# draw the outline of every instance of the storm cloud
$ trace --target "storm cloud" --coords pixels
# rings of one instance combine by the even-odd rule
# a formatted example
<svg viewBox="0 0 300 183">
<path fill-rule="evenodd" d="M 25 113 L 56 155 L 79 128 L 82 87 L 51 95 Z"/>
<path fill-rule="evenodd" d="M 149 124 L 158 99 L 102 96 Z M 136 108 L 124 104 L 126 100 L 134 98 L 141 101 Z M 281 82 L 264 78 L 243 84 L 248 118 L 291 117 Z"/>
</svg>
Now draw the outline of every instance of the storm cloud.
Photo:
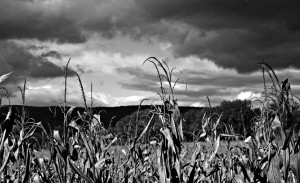
<svg viewBox="0 0 300 183">
<path fill-rule="evenodd" d="M 45 57 L 52 57 L 58 59 L 62 59 L 62 57 L 60 53 L 56 51 L 52 51 L 54 50 L 42 53 L 42 55 L 40 56 Z"/>
<path fill-rule="evenodd" d="M 80 29 L 77 28 L 76 20 L 75 22 L 71 15 L 65 15 L 69 12 L 64 12 L 61 6 L 51 6 L 50 1 L 41 1 L 37 2 L 33 1 L 9 0 L 4 0 L 0 2 L 0 27 L 1 25 L 0 34 L 0 39 L 4 40 L 7 39 L 20 39 L 25 38 L 29 39 L 50 40 L 56 40 L 59 42 L 71 42 L 73 43 L 82 42 L 86 41 Z"/>
<path fill-rule="evenodd" d="M 28 49 L 28 48 L 20 46 L 12 42 L 2 41 L 4 42 L 0 42 L 0 75 L 10 72 L 15 72 L 10 79 L 11 82 L 17 82 L 23 81 L 26 76 L 33 79 L 42 79 L 53 78 L 57 77 L 64 76 L 64 69 L 58 66 L 51 62 L 45 57 L 33 55 Z"/>
<path fill-rule="evenodd" d="M 63 76 L 64 61 L 72 57 L 71 67 L 88 79 L 99 78 L 106 83 L 117 82 L 114 86 L 103 85 L 107 93 L 111 93 L 113 87 L 121 87 L 122 91 L 138 91 L 142 97 L 147 92 L 159 92 L 159 85 L 155 70 L 141 69 L 141 64 L 148 56 L 169 57 L 169 64 L 181 69 L 184 74 L 185 83 L 180 81 L 179 86 L 187 84 L 189 89 L 185 91 L 182 87 L 177 88 L 176 94 L 189 104 L 199 99 L 201 104 L 205 102 L 205 96 L 210 96 L 213 103 L 226 99 L 235 97 L 242 92 L 259 92 L 262 87 L 262 74 L 257 63 L 264 61 L 273 67 L 281 80 L 289 78 L 296 93 L 300 93 L 300 81 L 298 76 L 300 72 L 300 6 L 300 1 L 264 0 L 236 0 L 232 1 L 204 0 L 100 0 L 0 0 L 0 75 L 14 70 L 14 74 L 7 82 L 21 83 L 25 77 L 34 81 L 48 80 L 50 86 L 54 89 L 50 80 Z M 153 50 L 153 44 L 158 48 Z M 147 44 L 152 45 L 148 49 Z"/>
<path fill-rule="evenodd" d="M 233 68 L 242 73 L 247 73 L 257 70 L 256 63 L 264 60 L 275 68 L 284 68 L 288 66 L 300 68 L 300 40 L 300 22 L 298 18 L 300 14 L 300 2 L 294 1 L 269 0 L 265 1 L 251 0 L 224 1 L 210 0 L 190 0 L 186 1 L 176 0 L 167 0 L 163 1 L 157 0 L 150 1 L 146 0 L 102 1 L 91 0 L 83 1 L 79 0 L 51 1 L 46 0 L 36 1 L 5 0 L 0 2 L 0 39 L 25 38 L 33 38 L 41 40 L 54 40 L 58 42 L 80 43 L 86 42 L 92 33 L 97 33 L 109 39 L 118 34 L 129 35 L 136 39 L 147 39 L 156 38 L 172 44 L 171 49 L 175 57 L 184 57 L 192 55 L 202 58 L 206 58 L 225 68 Z"/>
<path fill-rule="evenodd" d="M 174 54 L 179 57 L 183 57 L 191 55 L 195 55 L 201 58 L 208 58 L 224 68 L 234 68 L 241 72 L 251 72 L 257 69 L 256 63 L 260 62 L 263 59 L 275 68 L 283 68 L 290 66 L 300 68 L 299 60 L 300 56 L 300 48 L 299 44 L 300 32 L 300 22 L 298 18 L 300 14 L 299 8 L 300 2 L 296 1 L 285 2 L 280 0 L 270 1 L 243 0 L 231 1 L 203 0 L 202 1 L 192 0 L 188 1 L 172 0 L 163 1 L 155 0 L 150 2 L 145 0 L 143 1 L 136 1 L 148 14 L 149 20 L 154 22 L 163 21 L 169 22 L 169 26 L 165 27 L 166 34 L 162 34 L 164 38 L 172 42 Z M 168 36 L 171 31 L 178 31 L 176 38 Z"/>
</svg>

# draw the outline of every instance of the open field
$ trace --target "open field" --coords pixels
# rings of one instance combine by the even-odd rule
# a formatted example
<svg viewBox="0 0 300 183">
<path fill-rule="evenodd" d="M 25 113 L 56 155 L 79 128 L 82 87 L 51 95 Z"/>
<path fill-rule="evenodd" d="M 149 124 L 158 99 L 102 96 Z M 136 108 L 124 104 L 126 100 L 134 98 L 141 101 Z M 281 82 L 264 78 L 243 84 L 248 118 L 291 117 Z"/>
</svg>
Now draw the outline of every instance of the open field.
<svg viewBox="0 0 300 183">
<path fill-rule="evenodd" d="M 256 116 L 253 128 L 254 133 L 239 141 L 221 140 L 225 137 L 236 139 L 241 135 L 221 133 L 217 130 L 222 120 L 222 114 L 212 114 L 208 113 L 203 116 L 201 130 L 197 137 L 204 142 L 185 142 L 183 127 L 184 120 L 181 115 L 173 90 L 177 80 L 172 80 L 172 73 L 166 63 L 151 57 L 145 61 L 152 63 L 158 74 L 160 83 L 167 82 L 170 88 L 161 88 L 160 96 L 162 105 L 153 107 L 149 118 L 142 131 L 137 131 L 137 126 L 133 126 L 132 138 L 125 140 L 120 140 L 119 136 L 111 134 L 104 127 L 99 118 L 86 103 L 86 96 L 79 75 L 75 72 L 80 84 L 84 106 L 84 110 L 72 117 L 75 107 L 67 108 L 66 103 L 66 91 L 64 103 L 60 107 L 64 115 L 63 131 L 53 130 L 49 134 L 41 123 L 32 122 L 26 115 L 25 105 L 22 106 L 21 115 L 17 115 L 14 107 L 10 107 L 5 120 L 1 123 L 0 168 L 1 182 L 79 182 L 98 183 L 125 182 L 159 182 L 163 183 L 184 182 L 188 183 L 195 182 L 268 182 L 274 183 L 289 182 L 300 182 L 300 168 L 299 137 L 298 124 L 293 121 L 293 113 L 300 109 L 296 98 L 291 95 L 288 80 L 280 83 L 272 68 L 266 64 L 261 64 L 264 73 L 268 73 L 272 81 L 270 90 L 266 86 L 263 92 L 263 97 L 260 101 L 260 115 Z M 33 146 L 34 138 L 34 132 L 38 129 L 44 131 L 48 149 L 38 150 Z M 159 131 L 161 135 L 154 139 L 144 138 L 155 115 L 160 119 Z M 22 90 L 23 105 L 25 102 L 26 81 Z M 0 83 L 10 76 L 8 74 L 0 77 Z M 68 63 L 65 70 L 67 80 L 68 68 Z M 68 86 L 65 81 L 65 92 Z"/>
</svg>

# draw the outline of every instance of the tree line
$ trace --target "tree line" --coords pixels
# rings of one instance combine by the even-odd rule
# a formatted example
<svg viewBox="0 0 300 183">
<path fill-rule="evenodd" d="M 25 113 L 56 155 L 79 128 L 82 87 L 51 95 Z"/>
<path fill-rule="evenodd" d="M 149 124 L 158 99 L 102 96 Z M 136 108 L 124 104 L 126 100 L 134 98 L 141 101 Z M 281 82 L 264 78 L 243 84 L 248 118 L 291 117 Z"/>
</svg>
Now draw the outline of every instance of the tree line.
<svg viewBox="0 0 300 183">
<path fill-rule="evenodd" d="M 217 129 L 219 133 L 233 134 L 237 134 L 240 136 L 249 136 L 253 131 L 252 126 L 253 122 L 253 118 L 259 114 L 259 109 L 253 109 L 251 106 L 251 101 L 247 100 L 235 100 L 231 101 L 222 101 L 219 106 L 200 108 L 192 108 L 183 110 L 181 114 L 183 119 L 183 131 L 187 142 L 188 141 L 192 141 L 199 140 L 199 135 L 202 129 L 202 124 L 204 115 L 216 116 L 222 114 L 220 124 Z M 147 108 L 140 111 L 136 111 L 131 114 L 126 116 L 121 119 L 113 126 L 109 128 L 110 132 L 118 135 L 122 140 L 126 140 L 131 139 L 137 135 L 141 133 L 148 123 L 151 118 L 152 113 L 151 108 Z M 155 140 L 155 138 L 159 138 L 160 132 L 161 123 L 159 119 L 158 115 L 154 115 L 145 136 L 149 140 Z"/>
</svg>

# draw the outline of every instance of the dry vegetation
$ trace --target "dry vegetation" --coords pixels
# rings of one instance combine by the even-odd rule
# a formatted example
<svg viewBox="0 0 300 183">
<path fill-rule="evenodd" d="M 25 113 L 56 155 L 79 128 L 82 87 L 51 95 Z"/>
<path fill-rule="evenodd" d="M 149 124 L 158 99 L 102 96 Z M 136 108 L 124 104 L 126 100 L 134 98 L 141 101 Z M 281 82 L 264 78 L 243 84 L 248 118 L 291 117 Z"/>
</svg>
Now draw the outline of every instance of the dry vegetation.
<svg viewBox="0 0 300 183">
<path fill-rule="evenodd" d="M 85 95 L 80 78 L 77 74 L 82 92 L 82 96 L 85 108 L 84 113 L 78 113 L 76 118 L 70 118 L 75 107 L 66 108 L 67 95 L 64 96 L 64 102 L 60 107 L 64 114 L 64 129 L 62 134 L 57 131 L 48 132 L 44 130 L 49 142 L 49 155 L 45 156 L 39 155 L 33 145 L 34 139 L 33 135 L 36 129 L 44 129 L 42 125 L 27 117 L 25 103 L 25 80 L 24 87 L 20 89 L 23 101 L 23 109 L 18 113 L 12 106 L 7 114 L 6 120 L 1 123 L 0 150 L 0 175 L 1 182 L 86 182 L 90 183 L 95 182 L 103 183 L 116 182 L 159 182 L 163 183 L 176 182 L 269 182 L 273 183 L 288 182 L 300 182 L 300 171 L 299 134 L 298 128 L 293 119 L 293 114 L 298 108 L 297 98 L 292 96 L 288 79 L 280 83 L 271 67 L 266 64 L 262 63 L 264 88 L 261 99 L 257 101 L 260 107 L 261 114 L 255 117 L 254 134 L 240 142 L 220 141 L 221 137 L 227 136 L 234 137 L 234 134 L 219 134 L 217 128 L 222 119 L 222 114 L 213 114 L 207 113 L 202 120 L 202 133 L 199 134 L 199 138 L 205 139 L 206 142 L 185 143 L 182 127 L 185 123 L 179 111 L 177 100 L 174 95 L 174 86 L 182 78 L 173 78 L 174 69 L 170 69 L 166 63 L 151 56 L 144 64 L 153 64 L 157 72 L 161 86 L 159 95 L 162 105 L 153 105 L 150 116 L 142 132 L 136 131 L 133 138 L 121 144 L 117 136 L 111 136 L 103 126 L 98 115 L 94 114 L 92 106 L 87 106 Z M 147 140 L 144 136 L 154 116 L 159 116 L 161 136 L 155 140 Z M 68 72 L 74 72 L 69 69 L 67 63 L 65 79 L 65 92 L 67 88 Z M 8 74 L 0 77 L 0 84 L 10 75 Z M 271 84 L 266 84 L 266 78 L 270 78 Z M 2 97 L 7 92 L 2 87 Z M 164 87 L 163 82 L 169 83 L 168 87 Z M 136 117 L 137 121 L 143 117 Z"/>
</svg>

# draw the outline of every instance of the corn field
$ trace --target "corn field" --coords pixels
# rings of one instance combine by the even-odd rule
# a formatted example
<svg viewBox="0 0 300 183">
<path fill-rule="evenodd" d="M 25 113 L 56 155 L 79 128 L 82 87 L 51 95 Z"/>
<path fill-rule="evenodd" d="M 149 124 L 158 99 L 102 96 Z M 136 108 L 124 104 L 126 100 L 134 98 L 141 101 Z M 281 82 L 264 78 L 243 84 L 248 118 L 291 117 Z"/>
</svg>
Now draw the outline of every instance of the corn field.
<svg viewBox="0 0 300 183">
<path fill-rule="evenodd" d="M 22 111 L 16 111 L 15 106 L 10 106 L 5 120 L 1 122 L 0 151 L 0 176 L 1 182 L 32 182 L 37 183 L 44 182 L 49 183 L 82 182 L 93 183 L 149 183 L 155 182 L 159 183 L 228 182 L 244 183 L 242 182 L 279 183 L 300 182 L 300 138 L 297 124 L 293 120 L 293 113 L 299 109 L 298 98 L 292 94 L 290 85 L 287 79 L 281 83 L 272 68 L 265 63 L 258 64 L 262 69 L 262 97 L 255 101 L 260 109 L 260 114 L 254 118 L 253 130 L 254 134 L 236 142 L 222 141 L 222 137 L 235 137 L 235 134 L 220 134 L 217 130 L 218 125 L 222 122 L 222 114 L 213 114 L 207 113 L 202 120 L 202 129 L 197 139 L 204 139 L 205 143 L 201 141 L 193 141 L 193 148 L 188 148 L 182 128 L 185 122 L 179 110 L 177 99 L 174 94 L 175 85 L 179 82 L 184 82 L 183 78 L 174 78 L 175 69 L 171 69 L 164 61 L 159 60 L 154 57 L 150 57 L 143 64 L 152 64 L 157 73 L 160 84 L 159 101 L 162 105 L 153 105 L 145 127 L 141 133 L 136 130 L 133 138 L 124 143 L 119 141 L 118 135 L 114 136 L 105 129 L 98 115 L 93 113 L 93 106 L 88 106 L 84 89 L 79 75 L 75 73 L 79 81 L 83 102 L 85 108 L 84 112 L 78 112 L 75 118 L 71 116 L 75 107 L 67 107 L 67 80 L 69 72 L 75 72 L 68 68 L 69 61 L 65 68 L 65 91 L 64 100 L 60 107 L 64 115 L 63 132 L 54 130 L 50 132 L 46 130 L 41 123 L 37 123 L 26 114 L 25 96 L 26 80 L 23 87 L 19 87 L 23 103 Z M 42 130 L 49 143 L 49 157 L 37 157 L 37 149 L 33 146 L 34 134 L 37 129 Z M 161 121 L 159 138 L 152 140 L 144 138 L 150 124 L 156 115 Z M 12 73 L 9 73 L 0 77 L 1 85 Z M 1 89 L 2 95 L 7 91 L 3 85 Z M 163 83 L 168 83 L 168 87 L 164 87 Z M 204 144 L 208 144 L 208 148 L 203 148 Z M 142 118 L 137 116 L 137 120 Z"/>
</svg>

